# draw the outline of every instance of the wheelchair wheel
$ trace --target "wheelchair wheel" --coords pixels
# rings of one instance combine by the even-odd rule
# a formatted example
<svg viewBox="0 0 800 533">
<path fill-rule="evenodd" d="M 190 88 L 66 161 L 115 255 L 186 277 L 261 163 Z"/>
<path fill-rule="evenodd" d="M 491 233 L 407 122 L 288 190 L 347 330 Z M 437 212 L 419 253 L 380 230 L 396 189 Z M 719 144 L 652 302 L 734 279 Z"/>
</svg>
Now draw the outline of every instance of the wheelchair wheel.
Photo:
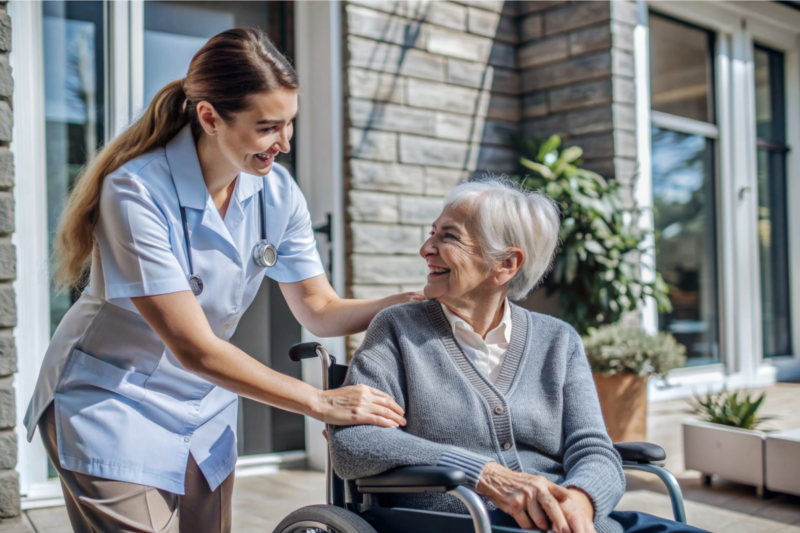
<svg viewBox="0 0 800 533">
<path fill-rule="evenodd" d="M 372 526 L 359 516 L 345 509 L 330 505 L 314 505 L 301 508 L 293 512 L 281 521 L 272 533 L 377 533 Z"/>
</svg>

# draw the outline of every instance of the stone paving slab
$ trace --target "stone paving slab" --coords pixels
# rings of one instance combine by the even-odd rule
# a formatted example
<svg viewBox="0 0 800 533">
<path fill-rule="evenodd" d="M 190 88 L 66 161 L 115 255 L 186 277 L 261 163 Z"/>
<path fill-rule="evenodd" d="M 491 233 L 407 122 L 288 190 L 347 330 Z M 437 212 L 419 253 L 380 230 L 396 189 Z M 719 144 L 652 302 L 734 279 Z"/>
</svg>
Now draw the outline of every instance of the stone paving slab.
<svg viewBox="0 0 800 533">
<path fill-rule="evenodd" d="M 668 455 L 667 465 L 676 475 L 683 491 L 689 523 L 715 533 L 800 533 L 800 497 L 782 494 L 771 494 L 765 499 L 756 497 L 755 488 L 715 479 L 710 487 L 702 484 L 698 472 L 683 470 L 681 421 L 690 416 L 687 402 L 683 399 L 649 405 L 648 440 L 664 447 Z M 287 470 L 269 475 L 237 479 L 233 499 L 233 533 L 271 533 L 280 520 L 294 510 L 306 505 L 325 503 L 324 473 L 307 471 Z M 628 489 L 617 509 L 640 511 L 672 519 L 671 507 L 665 488 L 655 477 L 639 472 L 628 472 L 627 477 Z M 762 414 L 777 417 L 768 423 L 770 429 L 786 429 L 800 426 L 800 385 L 779 384 L 768 388 Z M 26 516 L 34 526 L 36 533 L 69 533 L 70 529 L 65 507 L 26 511 Z M 25 522 L 11 529 L 0 528 L 0 532 L 28 533 L 32 531 Z"/>
</svg>

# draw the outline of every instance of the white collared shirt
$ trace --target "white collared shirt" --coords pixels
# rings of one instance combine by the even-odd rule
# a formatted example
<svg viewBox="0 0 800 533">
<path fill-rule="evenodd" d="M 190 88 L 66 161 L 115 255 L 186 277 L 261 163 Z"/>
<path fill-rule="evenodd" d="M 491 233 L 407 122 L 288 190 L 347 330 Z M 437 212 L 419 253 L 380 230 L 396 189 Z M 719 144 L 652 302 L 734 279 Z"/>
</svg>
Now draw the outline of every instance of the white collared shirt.
<svg viewBox="0 0 800 533">
<path fill-rule="evenodd" d="M 503 302 L 504 308 L 503 318 L 498 326 L 487 333 L 485 340 L 464 320 L 441 303 L 442 309 L 452 328 L 456 342 L 468 358 L 472 360 L 476 367 L 486 375 L 491 383 L 495 383 L 500 373 L 510 343 L 512 324 L 510 306 L 507 299 Z"/>
</svg>

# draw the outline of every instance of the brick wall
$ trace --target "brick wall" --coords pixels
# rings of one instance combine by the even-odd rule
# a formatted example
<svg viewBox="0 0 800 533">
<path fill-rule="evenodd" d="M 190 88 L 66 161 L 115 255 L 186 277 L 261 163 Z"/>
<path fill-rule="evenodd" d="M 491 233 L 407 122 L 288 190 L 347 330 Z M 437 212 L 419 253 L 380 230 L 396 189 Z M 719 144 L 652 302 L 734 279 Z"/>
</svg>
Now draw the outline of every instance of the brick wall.
<svg viewBox="0 0 800 533">
<path fill-rule="evenodd" d="M 585 166 L 632 186 L 636 160 L 633 70 L 633 28 L 636 22 L 636 2 L 496 1 L 349 1 L 345 7 L 345 65 L 347 150 L 346 167 L 348 291 L 355 298 L 371 298 L 423 287 L 427 269 L 417 253 L 431 222 L 440 212 L 442 196 L 472 173 L 516 171 L 518 158 L 511 135 L 519 132 L 530 138 L 560 133 L 567 144 L 583 146 Z M 632 187 L 625 188 L 630 202 Z M 351 350 L 360 339 L 352 338 Z"/>
<path fill-rule="evenodd" d="M 17 321 L 14 289 L 12 283 L 16 275 L 16 257 L 14 245 L 10 242 L 14 228 L 14 205 L 12 191 L 14 184 L 14 168 L 12 155 L 9 149 L 13 121 L 12 112 L 12 99 L 13 83 L 8 55 L 11 47 L 11 22 L 6 9 L 8 2 L 0 2 L 0 530 L 6 530 L 9 526 L 14 527 L 19 524 L 20 504 L 18 475 L 15 470 L 17 459 L 17 435 L 14 429 L 16 422 L 15 393 L 12 385 L 13 375 L 16 371 L 16 349 L 12 333 Z"/>
<path fill-rule="evenodd" d="M 523 133 L 530 138 L 536 135 L 545 138 L 554 133 L 560 134 L 568 145 L 577 145 L 583 147 L 585 166 L 627 186 L 625 192 L 630 202 L 636 166 L 634 66 L 633 57 L 633 32 L 637 16 L 637 3 L 630 1 L 600 1 L 576 2 L 554 1 L 523 1 L 519 7 L 520 43 L 518 49 L 518 60 L 522 81 Z"/>
</svg>

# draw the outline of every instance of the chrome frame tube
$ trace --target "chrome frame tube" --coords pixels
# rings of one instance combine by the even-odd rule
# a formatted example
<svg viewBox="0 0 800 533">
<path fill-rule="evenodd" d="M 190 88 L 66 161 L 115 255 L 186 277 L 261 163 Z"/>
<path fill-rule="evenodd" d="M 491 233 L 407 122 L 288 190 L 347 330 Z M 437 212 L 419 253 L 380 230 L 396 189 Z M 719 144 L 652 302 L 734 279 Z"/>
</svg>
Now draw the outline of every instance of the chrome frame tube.
<svg viewBox="0 0 800 533">
<path fill-rule="evenodd" d="M 462 486 L 459 486 L 454 489 L 446 493 L 456 497 L 466 506 L 473 520 L 474 528 L 475 533 L 492 533 L 490 519 L 488 511 L 481 498 L 473 491 Z"/>
<path fill-rule="evenodd" d="M 665 485 L 668 491 L 671 501 L 675 520 L 686 525 L 687 521 L 681 488 L 675 477 L 670 471 L 663 467 L 654 465 L 624 462 L 623 468 L 629 470 L 638 470 L 656 475 Z"/>
<path fill-rule="evenodd" d="M 329 386 L 329 371 L 331 363 L 331 359 L 329 354 L 325 348 L 320 345 L 316 350 L 317 355 L 321 362 L 322 366 L 322 390 L 328 390 Z M 330 448 L 326 442 L 326 503 L 331 506 L 332 502 L 332 479 L 333 481 Z"/>
</svg>

